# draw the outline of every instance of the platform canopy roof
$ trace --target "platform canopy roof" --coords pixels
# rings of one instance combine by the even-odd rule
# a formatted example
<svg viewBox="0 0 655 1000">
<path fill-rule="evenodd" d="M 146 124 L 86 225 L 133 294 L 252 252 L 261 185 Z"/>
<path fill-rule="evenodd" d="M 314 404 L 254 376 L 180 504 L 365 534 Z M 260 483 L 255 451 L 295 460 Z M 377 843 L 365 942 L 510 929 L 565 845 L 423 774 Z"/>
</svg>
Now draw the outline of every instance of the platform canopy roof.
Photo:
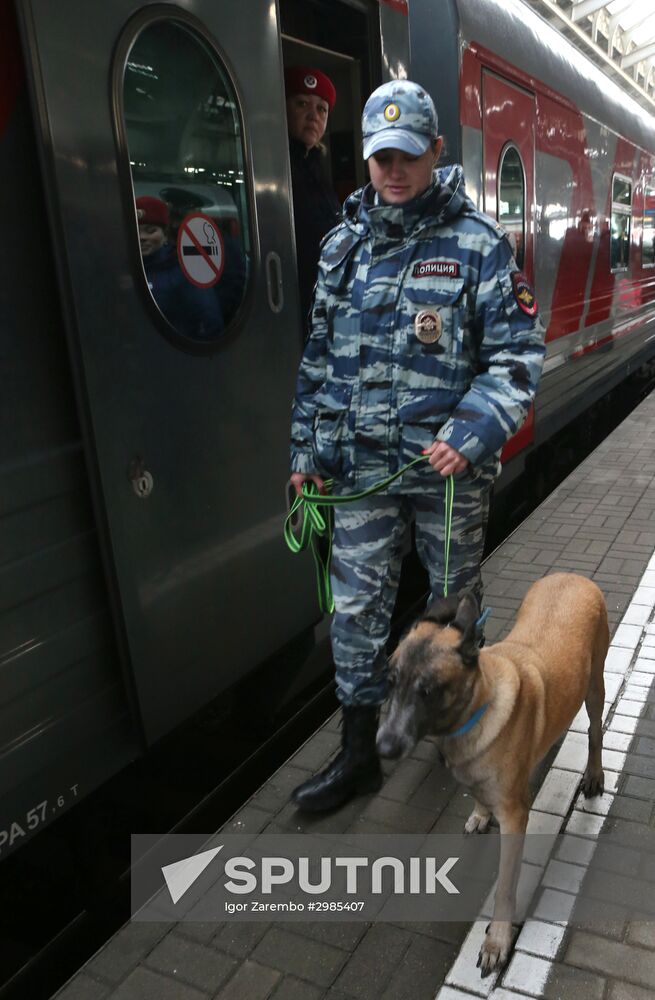
<svg viewBox="0 0 655 1000">
<path fill-rule="evenodd" d="M 655 0 L 543 0 L 523 0 L 596 62 L 602 69 L 646 108 L 651 114 L 655 114 Z"/>
</svg>

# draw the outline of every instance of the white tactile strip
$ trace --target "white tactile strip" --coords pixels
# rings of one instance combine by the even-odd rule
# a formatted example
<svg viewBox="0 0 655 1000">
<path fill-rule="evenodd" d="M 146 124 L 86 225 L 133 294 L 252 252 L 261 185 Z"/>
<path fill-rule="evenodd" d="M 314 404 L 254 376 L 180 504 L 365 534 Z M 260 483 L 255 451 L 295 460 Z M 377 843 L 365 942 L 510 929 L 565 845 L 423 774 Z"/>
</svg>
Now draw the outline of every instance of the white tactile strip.
<svg viewBox="0 0 655 1000">
<path fill-rule="evenodd" d="M 572 912 L 577 896 L 568 890 L 579 887 L 596 848 L 596 842 L 615 797 L 618 781 L 651 685 L 655 682 L 655 622 L 651 622 L 655 605 L 655 558 L 654 554 L 614 635 L 605 664 L 606 698 L 603 715 L 604 722 L 612 715 L 603 736 L 604 795 L 587 800 L 577 791 L 586 764 L 588 717 L 584 708 L 578 713 L 532 806 L 527 833 L 553 834 L 552 845 L 561 831 L 591 840 L 575 840 L 575 857 L 552 859 L 544 853 L 545 838 L 539 837 L 541 857 L 532 856 L 528 837 L 519 887 L 534 885 L 534 871 L 539 870 L 542 893 L 532 918 L 526 921 L 519 934 L 507 969 L 482 979 L 476 963 L 489 918 L 492 895 L 485 901 L 480 917 L 472 926 L 435 1000 L 519 1000 L 528 997 L 542 998 L 567 926 L 561 915 Z M 518 900 L 519 917 L 524 900 Z M 571 816 L 564 826 L 564 817 Z"/>
</svg>

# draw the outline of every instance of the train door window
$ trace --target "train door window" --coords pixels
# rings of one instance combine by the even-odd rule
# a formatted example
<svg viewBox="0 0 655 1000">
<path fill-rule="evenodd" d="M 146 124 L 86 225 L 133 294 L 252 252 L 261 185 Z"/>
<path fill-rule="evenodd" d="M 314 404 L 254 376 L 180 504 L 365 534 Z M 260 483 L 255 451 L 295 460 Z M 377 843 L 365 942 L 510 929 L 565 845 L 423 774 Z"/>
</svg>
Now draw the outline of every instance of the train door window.
<svg viewBox="0 0 655 1000">
<path fill-rule="evenodd" d="M 215 51 L 201 35 L 181 21 L 170 19 L 152 22 L 142 29 L 129 50 L 123 75 L 122 101 L 123 121 L 132 179 L 142 265 L 151 296 L 170 328 L 185 341 L 215 344 L 232 323 L 245 296 L 251 264 L 251 242 L 247 175 L 242 122 L 235 90 Z"/>
<path fill-rule="evenodd" d="M 650 267 L 655 266 L 655 178 L 649 177 L 645 179 L 644 188 L 644 202 L 642 236 L 642 267 Z"/>
<path fill-rule="evenodd" d="M 519 150 L 512 144 L 507 144 L 501 153 L 498 171 L 498 220 L 506 231 L 518 266 L 523 268 L 525 253 L 525 173 Z"/>
<path fill-rule="evenodd" d="M 612 271 L 627 270 L 629 263 L 632 203 L 632 183 L 630 178 L 615 174 L 612 181 L 611 237 L 610 267 Z"/>
</svg>

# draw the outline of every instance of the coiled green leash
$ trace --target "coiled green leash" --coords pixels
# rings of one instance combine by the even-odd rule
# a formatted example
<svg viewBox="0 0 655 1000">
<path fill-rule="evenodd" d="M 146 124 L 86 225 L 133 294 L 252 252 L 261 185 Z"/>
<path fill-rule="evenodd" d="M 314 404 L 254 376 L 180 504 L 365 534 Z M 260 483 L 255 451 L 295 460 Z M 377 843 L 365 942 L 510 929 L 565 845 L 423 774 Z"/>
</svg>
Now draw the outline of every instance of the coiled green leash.
<svg viewBox="0 0 655 1000">
<path fill-rule="evenodd" d="M 335 506 L 360 500 L 381 492 L 413 466 L 428 459 L 430 455 L 421 455 L 403 467 L 399 471 L 364 491 L 343 496 L 334 496 L 329 493 L 334 481 L 329 479 L 324 481 L 326 493 L 321 494 L 314 482 L 303 482 L 301 497 L 297 495 L 284 522 L 284 537 L 289 550 L 295 554 L 310 547 L 315 565 L 320 610 L 325 613 L 333 613 L 334 603 L 330 580 L 330 566 L 332 546 L 333 510 Z M 444 597 L 448 592 L 448 571 L 453 505 L 455 488 L 452 474 L 446 478 L 444 560 Z M 300 517 L 300 531 L 296 534 L 291 526 L 298 513 Z M 322 551 L 319 542 L 320 538 L 326 538 L 327 548 Z"/>
</svg>

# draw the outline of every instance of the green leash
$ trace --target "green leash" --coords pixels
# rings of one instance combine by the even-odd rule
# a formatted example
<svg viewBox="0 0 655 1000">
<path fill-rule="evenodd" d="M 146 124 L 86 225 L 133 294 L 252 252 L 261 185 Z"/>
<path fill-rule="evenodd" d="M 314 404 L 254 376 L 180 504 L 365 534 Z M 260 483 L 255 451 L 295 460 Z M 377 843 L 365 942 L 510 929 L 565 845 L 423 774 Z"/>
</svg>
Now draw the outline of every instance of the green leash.
<svg viewBox="0 0 655 1000">
<path fill-rule="evenodd" d="M 324 480 L 327 493 L 320 494 L 316 485 L 312 481 L 303 483 L 301 496 L 296 497 L 284 522 L 284 537 L 289 550 L 295 554 L 310 547 L 315 565 L 320 610 L 325 613 L 333 613 L 334 603 L 330 582 L 330 568 L 332 545 L 333 510 L 335 506 L 360 500 L 381 492 L 413 466 L 429 458 L 429 455 L 421 455 L 392 475 L 364 491 L 343 496 L 330 495 L 333 480 Z M 444 596 L 448 595 L 448 571 L 453 507 L 455 487 L 452 474 L 446 478 L 444 560 Z M 294 533 L 292 522 L 298 513 L 301 519 L 299 534 Z M 327 551 L 321 552 L 319 541 L 322 537 L 327 539 Z"/>
</svg>

